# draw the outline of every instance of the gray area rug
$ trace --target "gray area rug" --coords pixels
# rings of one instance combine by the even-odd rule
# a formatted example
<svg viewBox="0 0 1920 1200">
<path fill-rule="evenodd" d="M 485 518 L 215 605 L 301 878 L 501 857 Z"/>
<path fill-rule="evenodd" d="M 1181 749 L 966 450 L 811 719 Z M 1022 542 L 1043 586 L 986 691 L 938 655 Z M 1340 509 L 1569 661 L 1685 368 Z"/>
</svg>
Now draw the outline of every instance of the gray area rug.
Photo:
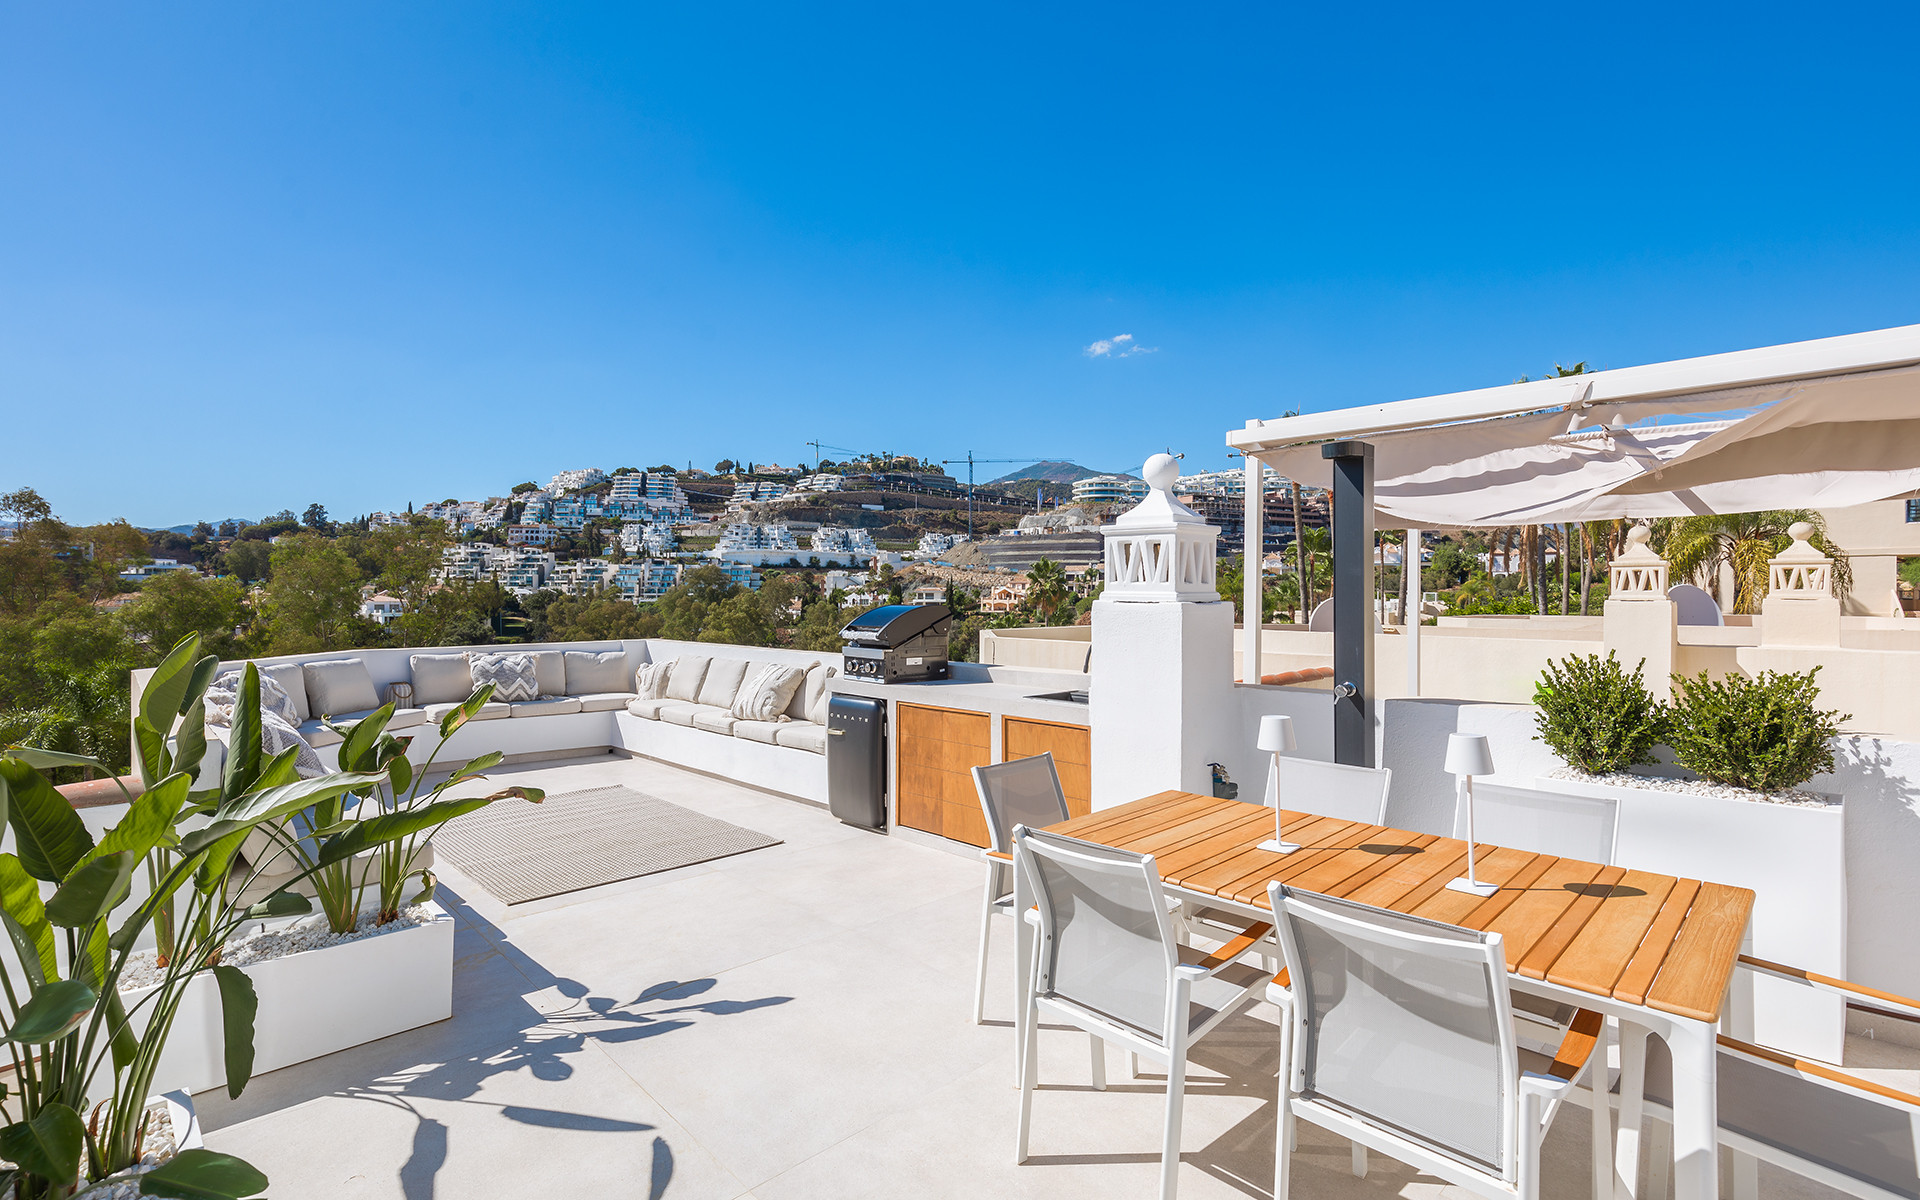
<svg viewBox="0 0 1920 1200">
<path fill-rule="evenodd" d="M 538 805 L 512 800 L 500 801 L 450 822 L 432 839 L 436 854 L 507 904 L 520 903 L 708 861 L 780 844 L 779 840 L 617 785 L 549 796 Z"/>
</svg>

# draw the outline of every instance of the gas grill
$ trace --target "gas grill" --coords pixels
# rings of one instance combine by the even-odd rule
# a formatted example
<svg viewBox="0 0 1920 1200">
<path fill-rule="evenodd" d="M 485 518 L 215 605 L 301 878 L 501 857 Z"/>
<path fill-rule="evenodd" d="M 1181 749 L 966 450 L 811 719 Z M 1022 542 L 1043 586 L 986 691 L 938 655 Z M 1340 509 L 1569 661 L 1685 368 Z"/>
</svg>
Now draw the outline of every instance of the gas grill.
<svg viewBox="0 0 1920 1200">
<path fill-rule="evenodd" d="M 888 605 L 864 613 L 844 627 L 840 635 L 847 641 L 843 654 L 843 670 L 846 677 L 889 683 L 948 678 L 948 642 L 951 614 L 944 605 L 929 605 Z"/>
</svg>

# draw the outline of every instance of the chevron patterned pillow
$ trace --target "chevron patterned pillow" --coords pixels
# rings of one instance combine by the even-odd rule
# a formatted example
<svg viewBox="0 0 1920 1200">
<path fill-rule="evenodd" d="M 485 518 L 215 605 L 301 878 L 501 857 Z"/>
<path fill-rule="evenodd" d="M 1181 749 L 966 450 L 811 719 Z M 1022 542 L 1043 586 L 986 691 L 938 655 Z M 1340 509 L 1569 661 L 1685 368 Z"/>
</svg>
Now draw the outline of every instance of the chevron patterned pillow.
<svg viewBox="0 0 1920 1200">
<path fill-rule="evenodd" d="M 538 696 L 538 684 L 533 658 L 527 654 L 484 654 L 471 653 L 467 655 L 475 689 L 490 683 L 494 685 L 493 701 L 532 701 Z"/>
</svg>

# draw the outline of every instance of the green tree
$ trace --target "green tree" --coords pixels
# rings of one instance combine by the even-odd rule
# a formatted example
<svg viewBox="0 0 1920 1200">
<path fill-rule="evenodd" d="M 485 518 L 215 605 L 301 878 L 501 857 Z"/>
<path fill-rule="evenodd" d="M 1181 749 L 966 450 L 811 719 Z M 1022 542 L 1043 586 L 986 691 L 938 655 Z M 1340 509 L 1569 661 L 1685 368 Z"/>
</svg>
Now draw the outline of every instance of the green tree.
<svg viewBox="0 0 1920 1200">
<path fill-rule="evenodd" d="M 1833 560 L 1833 582 L 1835 595 L 1845 595 L 1851 589 L 1851 571 L 1845 551 L 1827 539 L 1825 517 L 1813 510 L 1800 509 L 1709 515 L 1663 520 L 1655 524 L 1656 548 L 1660 550 L 1677 580 L 1717 576 L 1723 566 L 1730 566 L 1735 580 L 1735 613 L 1758 614 L 1769 587 L 1769 560 L 1792 544 L 1789 526 L 1802 521 L 1814 527 L 1809 542 Z"/>
<path fill-rule="evenodd" d="M 224 555 L 225 568 L 245 582 L 262 582 L 268 579 L 270 572 L 271 549 L 266 541 L 253 539 L 233 541 Z"/>
<path fill-rule="evenodd" d="M 744 589 L 712 606 L 706 616 L 697 641 L 753 646 L 764 646 L 772 644 L 774 627 L 757 595 Z"/>
<path fill-rule="evenodd" d="M 588 641 L 670 636 L 661 631 L 664 623 L 660 613 L 639 607 L 609 589 L 586 596 L 555 596 L 542 607 L 547 639 L 557 641 Z"/>
<path fill-rule="evenodd" d="M 138 661 L 135 647 L 117 622 L 77 596 L 65 593 L 46 602 L 29 619 L 0 619 L 0 743 L 31 742 L 44 748 L 98 757 L 122 773 L 129 766 L 129 671 Z M 77 780 L 84 773 L 69 767 L 61 773 Z"/>
<path fill-rule="evenodd" d="M 818 652 L 838 652 L 845 644 L 839 632 L 853 614 L 846 611 L 838 601 L 837 593 L 816 600 L 806 606 L 799 622 L 794 628 L 791 645 L 796 649 Z"/>
<path fill-rule="evenodd" d="M 225 659 L 243 657 L 245 652 L 235 631 L 251 622 L 244 586 L 234 577 L 207 579 L 190 570 L 168 572 L 146 582 L 137 598 L 119 612 L 120 620 L 134 639 L 161 654 L 191 634 L 200 634 L 207 650 Z"/>
<path fill-rule="evenodd" d="M 272 548 L 268 608 L 271 652 L 276 654 L 335 649 L 354 644 L 363 577 L 359 566 L 345 549 L 329 540 L 309 533 L 286 538 Z"/>
</svg>

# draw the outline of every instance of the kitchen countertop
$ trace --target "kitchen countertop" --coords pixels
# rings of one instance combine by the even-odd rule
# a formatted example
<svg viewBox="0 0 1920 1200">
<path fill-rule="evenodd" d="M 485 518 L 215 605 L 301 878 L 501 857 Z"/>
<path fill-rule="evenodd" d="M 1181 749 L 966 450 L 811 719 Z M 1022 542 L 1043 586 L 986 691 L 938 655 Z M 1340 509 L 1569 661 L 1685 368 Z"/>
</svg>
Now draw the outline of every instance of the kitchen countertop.
<svg viewBox="0 0 1920 1200">
<path fill-rule="evenodd" d="M 885 683 L 836 675 L 829 683 L 833 692 L 844 694 L 1079 725 L 1088 725 L 1088 706 L 1070 701 L 1033 699 L 1036 693 L 1088 689 L 1090 676 L 1078 673 L 977 667 L 973 664 L 954 664 L 959 678 L 934 681 Z M 990 673 L 1014 677 L 996 679 Z"/>
</svg>

